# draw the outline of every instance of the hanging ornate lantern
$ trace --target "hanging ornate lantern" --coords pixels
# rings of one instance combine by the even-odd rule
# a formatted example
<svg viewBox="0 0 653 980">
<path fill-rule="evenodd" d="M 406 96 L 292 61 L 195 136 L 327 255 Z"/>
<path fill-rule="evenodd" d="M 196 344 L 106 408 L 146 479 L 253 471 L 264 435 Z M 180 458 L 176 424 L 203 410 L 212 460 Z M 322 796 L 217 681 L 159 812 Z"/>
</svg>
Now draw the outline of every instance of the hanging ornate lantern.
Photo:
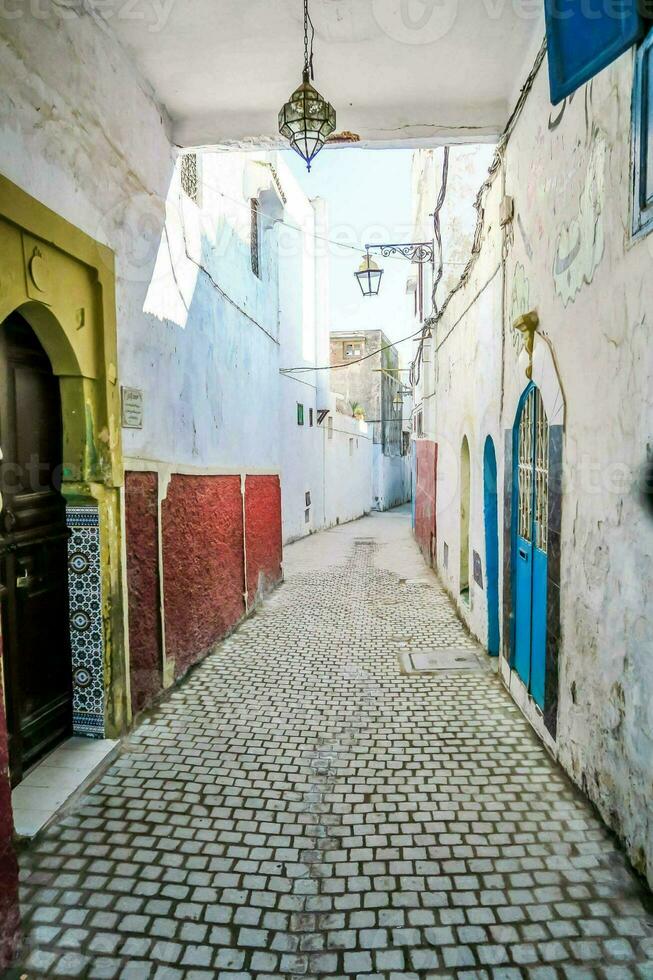
<svg viewBox="0 0 653 980">
<path fill-rule="evenodd" d="M 304 0 L 304 41 L 305 55 L 302 84 L 295 91 L 279 113 L 279 132 L 289 140 L 291 147 L 305 160 L 309 173 L 313 159 L 322 148 L 329 135 L 336 129 L 336 114 L 334 109 L 317 91 L 310 82 L 314 79 L 313 62 L 313 43 L 315 31 L 308 10 L 308 0 Z M 309 42 L 309 25 L 312 33 Z"/>
<path fill-rule="evenodd" d="M 383 271 L 371 258 L 368 252 L 362 262 L 359 270 L 354 274 L 359 283 L 363 296 L 378 296 Z"/>
</svg>

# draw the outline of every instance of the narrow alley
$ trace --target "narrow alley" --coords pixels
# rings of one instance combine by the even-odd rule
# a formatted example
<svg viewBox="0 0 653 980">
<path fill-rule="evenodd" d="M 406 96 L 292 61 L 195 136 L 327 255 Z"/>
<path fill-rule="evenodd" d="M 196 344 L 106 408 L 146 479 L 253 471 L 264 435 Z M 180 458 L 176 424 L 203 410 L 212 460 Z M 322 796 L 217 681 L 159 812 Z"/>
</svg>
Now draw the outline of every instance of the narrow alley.
<svg viewBox="0 0 653 980">
<path fill-rule="evenodd" d="M 426 566 L 411 533 L 409 509 L 400 508 L 305 538 L 285 550 L 285 582 L 123 740 L 120 754 L 97 782 L 70 803 L 21 857 L 25 946 L 16 976 L 190 980 L 336 976 L 406 978 L 600 978 L 653 977 L 653 923 L 643 890 L 602 821 L 549 756 L 502 685 L 490 659 L 465 630 L 434 573 Z"/>
</svg>

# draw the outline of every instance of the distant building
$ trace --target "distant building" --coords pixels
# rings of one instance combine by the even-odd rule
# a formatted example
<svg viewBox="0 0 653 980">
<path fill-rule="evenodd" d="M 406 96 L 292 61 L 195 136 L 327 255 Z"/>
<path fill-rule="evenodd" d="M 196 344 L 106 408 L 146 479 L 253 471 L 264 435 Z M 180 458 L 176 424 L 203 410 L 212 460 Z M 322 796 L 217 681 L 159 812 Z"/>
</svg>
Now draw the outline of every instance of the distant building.
<svg viewBox="0 0 653 980">
<path fill-rule="evenodd" d="M 375 509 L 386 510 L 408 501 L 411 496 L 411 477 L 409 459 L 409 440 L 411 408 L 410 398 L 404 397 L 401 406 L 395 405 L 395 400 L 404 388 L 397 349 L 381 330 L 363 330 L 359 331 L 331 331 L 330 338 L 331 387 L 338 397 L 337 404 L 341 412 L 365 418 L 373 431 L 373 494 Z"/>
</svg>

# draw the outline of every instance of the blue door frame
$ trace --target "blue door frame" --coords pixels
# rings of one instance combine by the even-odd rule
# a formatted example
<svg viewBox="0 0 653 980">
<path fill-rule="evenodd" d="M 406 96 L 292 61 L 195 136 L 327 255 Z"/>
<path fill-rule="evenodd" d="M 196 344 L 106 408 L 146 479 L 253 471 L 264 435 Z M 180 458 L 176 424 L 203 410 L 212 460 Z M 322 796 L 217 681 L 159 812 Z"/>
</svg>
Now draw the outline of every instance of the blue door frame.
<svg viewBox="0 0 653 980">
<path fill-rule="evenodd" d="M 544 710 L 546 671 L 547 597 L 547 581 L 548 563 L 546 542 L 548 487 L 548 427 L 541 397 L 537 388 L 531 382 L 521 396 L 513 429 L 513 489 L 512 554 L 514 613 L 512 665 L 537 704 Z M 525 412 L 523 432 L 521 423 Z M 520 462 L 522 483 L 520 489 Z M 520 436 L 524 437 L 523 446 Z"/>
<path fill-rule="evenodd" d="M 488 653 L 496 658 L 499 654 L 500 641 L 499 618 L 499 552 L 498 529 L 497 468 L 495 448 L 492 438 L 488 435 L 484 449 L 484 514 L 486 557 L 486 592 L 488 612 Z"/>
</svg>

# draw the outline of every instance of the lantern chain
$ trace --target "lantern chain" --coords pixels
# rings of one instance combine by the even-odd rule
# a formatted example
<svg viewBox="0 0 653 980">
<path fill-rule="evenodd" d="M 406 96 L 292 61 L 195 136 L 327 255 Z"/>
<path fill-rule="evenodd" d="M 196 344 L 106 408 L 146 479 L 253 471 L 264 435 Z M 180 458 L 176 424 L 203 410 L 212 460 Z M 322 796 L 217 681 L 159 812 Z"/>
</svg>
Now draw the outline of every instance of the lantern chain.
<svg viewBox="0 0 653 980">
<path fill-rule="evenodd" d="M 313 51 L 313 44 L 315 33 L 314 25 L 310 16 L 308 6 L 308 0 L 304 0 L 304 37 L 305 59 L 304 72 L 310 75 L 311 80 L 314 80 Z M 311 30 L 311 35 L 309 40 L 309 25 Z"/>
</svg>

